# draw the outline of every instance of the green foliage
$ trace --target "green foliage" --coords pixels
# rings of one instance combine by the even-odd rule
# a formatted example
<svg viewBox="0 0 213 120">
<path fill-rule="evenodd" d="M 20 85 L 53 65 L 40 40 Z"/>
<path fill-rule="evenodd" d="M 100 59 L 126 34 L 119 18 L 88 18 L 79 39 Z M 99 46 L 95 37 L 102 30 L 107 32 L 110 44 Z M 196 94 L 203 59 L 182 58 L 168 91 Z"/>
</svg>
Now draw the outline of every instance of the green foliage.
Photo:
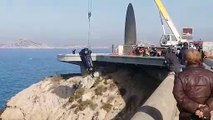
<svg viewBox="0 0 213 120">
<path fill-rule="evenodd" d="M 74 104 L 69 108 L 73 109 L 71 108 L 76 108 L 78 105 L 79 104 Z"/>
<path fill-rule="evenodd" d="M 78 99 L 81 98 L 81 97 L 84 93 L 85 89 L 84 88 L 80 88 L 78 89 L 77 89 L 73 95 L 69 98 L 69 102 L 73 102 L 73 101 Z"/>
<path fill-rule="evenodd" d="M 78 109 L 82 111 L 86 108 L 89 107 L 93 110 L 99 105 L 95 104 L 90 100 L 85 100 L 87 101 L 82 101 L 80 102 L 78 108 L 80 108 Z"/>
<path fill-rule="evenodd" d="M 102 85 L 100 86 L 98 86 L 95 90 L 95 94 L 98 95 L 102 95 L 104 94 L 102 93 L 107 91 L 107 88 Z"/>
<path fill-rule="evenodd" d="M 86 109 L 88 107 L 93 110 L 95 110 L 96 109 L 98 105 L 94 103 L 90 100 L 83 101 L 79 100 L 79 105 L 75 104 L 72 105 L 71 108 L 76 108 L 74 112 L 76 114 L 80 111 L 82 111 Z"/>
<path fill-rule="evenodd" d="M 109 112 L 112 108 L 112 105 L 108 103 L 105 103 L 102 107 L 105 111 Z"/>
<path fill-rule="evenodd" d="M 75 96 L 74 95 L 70 97 L 68 101 L 72 103 L 75 99 Z"/>
<path fill-rule="evenodd" d="M 66 104 L 63 104 L 62 107 L 65 108 L 66 106 Z"/>
<path fill-rule="evenodd" d="M 79 111 L 79 108 L 77 107 L 74 112 L 76 115 Z"/>
<path fill-rule="evenodd" d="M 95 103 L 91 103 L 89 107 L 93 110 L 94 110 L 99 106 Z"/>
<path fill-rule="evenodd" d="M 95 96 L 92 96 L 91 98 L 92 100 L 95 99 Z"/>
<path fill-rule="evenodd" d="M 89 103 L 87 100 L 85 101 L 80 102 L 78 107 L 79 109 L 79 110 L 83 111 L 84 109 L 88 107 Z"/>
<path fill-rule="evenodd" d="M 81 89 L 77 89 L 74 94 L 75 98 L 76 99 L 80 98 L 84 93 L 85 89 L 83 88 L 79 88 Z"/>
</svg>

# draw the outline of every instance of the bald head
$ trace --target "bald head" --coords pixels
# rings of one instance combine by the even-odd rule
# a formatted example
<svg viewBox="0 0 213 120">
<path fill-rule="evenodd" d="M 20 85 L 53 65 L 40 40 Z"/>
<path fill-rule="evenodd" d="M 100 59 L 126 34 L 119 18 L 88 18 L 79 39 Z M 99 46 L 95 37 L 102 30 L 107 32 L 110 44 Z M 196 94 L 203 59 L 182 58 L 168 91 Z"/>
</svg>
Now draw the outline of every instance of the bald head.
<svg viewBox="0 0 213 120">
<path fill-rule="evenodd" d="M 201 62 L 201 54 L 198 50 L 194 49 L 188 49 L 185 54 L 185 60 L 187 61 L 187 65 L 191 65 L 200 64 Z"/>
</svg>

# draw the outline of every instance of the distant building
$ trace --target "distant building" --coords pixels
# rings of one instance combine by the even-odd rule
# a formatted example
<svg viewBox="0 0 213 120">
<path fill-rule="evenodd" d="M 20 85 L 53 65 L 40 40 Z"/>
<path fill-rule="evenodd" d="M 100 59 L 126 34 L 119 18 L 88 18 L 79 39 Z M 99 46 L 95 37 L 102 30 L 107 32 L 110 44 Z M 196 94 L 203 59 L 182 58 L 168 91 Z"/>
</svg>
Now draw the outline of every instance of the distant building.
<svg viewBox="0 0 213 120">
<path fill-rule="evenodd" d="M 190 27 L 184 27 L 182 33 L 182 37 L 183 39 L 192 40 L 193 38 L 192 33 L 193 35 L 193 29 Z"/>
</svg>

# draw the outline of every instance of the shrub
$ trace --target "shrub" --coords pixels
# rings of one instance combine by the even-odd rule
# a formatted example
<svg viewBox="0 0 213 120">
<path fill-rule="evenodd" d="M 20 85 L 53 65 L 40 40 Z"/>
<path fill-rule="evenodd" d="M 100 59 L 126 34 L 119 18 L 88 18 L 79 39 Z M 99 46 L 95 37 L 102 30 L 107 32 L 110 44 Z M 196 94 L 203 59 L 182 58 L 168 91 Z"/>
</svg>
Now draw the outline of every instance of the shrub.
<svg viewBox="0 0 213 120">
<path fill-rule="evenodd" d="M 80 98 L 84 93 L 85 89 L 83 88 L 79 88 L 81 89 L 77 89 L 74 94 L 75 98 L 76 99 Z"/>
<path fill-rule="evenodd" d="M 69 102 L 73 102 L 75 99 L 74 95 L 70 97 L 68 101 Z"/>
<path fill-rule="evenodd" d="M 87 100 L 85 101 L 81 101 L 79 104 L 79 110 L 83 111 L 85 108 L 89 106 L 92 102 L 91 100 Z"/>
<path fill-rule="evenodd" d="M 79 88 L 81 89 L 77 89 L 73 95 L 69 98 L 69 102 L 72 102 L 80 98 L 84 93 L 85 89 L 83 88 Z"/>
<path fill-rule="evenodd" d="M 77 104 L 74 104 L 70 107 L 71 109 L 77 107 L 79 105 Z"/>
<path fill-rule="evenodd" d="M 100 86 L 98 86 L 95 90 L 95 94 L 98 95 L 102 95 L 104 94 L 102 93 L 107 91 L 107 88 L 102 85 Z"/>
<path fill-rule="evenodd" d="M 105 103 L 102 107 L 105 111 L 109 112 L 112 108 L 112 105 L 108 103 Z"/>
<path fill-rule="evenodd" d="M 91 103 L 89 107 L 90 107 L 90 109 L 94 110 L 99 106 L 95 103 Z"/>
</svg>

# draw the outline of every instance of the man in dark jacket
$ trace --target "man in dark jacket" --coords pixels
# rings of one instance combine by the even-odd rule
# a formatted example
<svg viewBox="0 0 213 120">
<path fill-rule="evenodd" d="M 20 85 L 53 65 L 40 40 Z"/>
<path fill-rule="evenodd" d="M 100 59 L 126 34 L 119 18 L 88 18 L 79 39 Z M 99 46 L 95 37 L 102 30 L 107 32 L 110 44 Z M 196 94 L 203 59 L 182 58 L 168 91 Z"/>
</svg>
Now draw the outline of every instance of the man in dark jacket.
<svg viewBox="0 0 213 120">
<path fill-rule="evenodd" d="M 186 61 L 186 69 L 184 70 L 176 76 L 174 83 L 173 93 L 175 98 L 177 102 L 177 106 L 180 112 L 179 119 L 182 120 L 205 119 L 209 120 L 210 118 L 210 113 L 213 109 L 213 72 L 210 71 L 201 66 L 201 55 L 197 50 L 193 49 L 188 49 L 190 50 L 187 50 L 185 55 Z"/>
<path fill-rule="evenodd" d="M 185 42 L 184 41 L 183 46 L 180 51 L 178 55 L 179 60 L 181 65 L 184 66 L 185 66 L 185 55 L 184 57 L 185 52 L 188 48 L 188 44 L 189 43 Z"/>
<path fill-rule="evenodd" d="M 175 47 L 169 47 L 167 50 L 166 54 L 165 55 L 165 61 L 168 66 L 170 71 L 173 72 L 177 73 L 181 72 L 181 69 L 180 64 L 178 58 L 175 53 L 174 48 Z"/>
</svg>

